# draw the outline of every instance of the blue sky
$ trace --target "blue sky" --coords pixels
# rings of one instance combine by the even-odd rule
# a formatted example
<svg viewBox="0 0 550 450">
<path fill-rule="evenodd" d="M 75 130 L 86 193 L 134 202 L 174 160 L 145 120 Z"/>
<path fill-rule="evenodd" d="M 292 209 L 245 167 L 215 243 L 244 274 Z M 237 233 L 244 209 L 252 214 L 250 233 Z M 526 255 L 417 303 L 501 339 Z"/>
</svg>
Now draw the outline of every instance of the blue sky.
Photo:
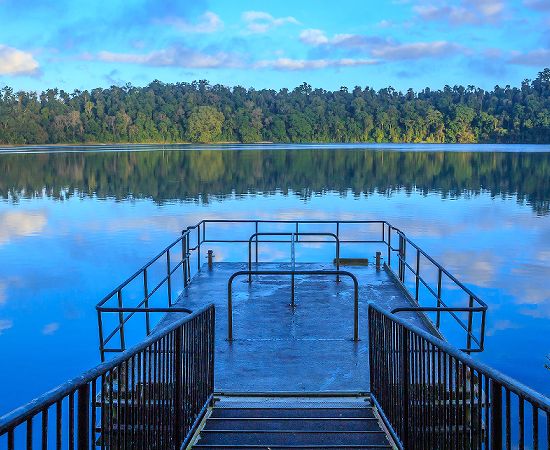
<svg viewBox="0 0 550 450">
<path fill-rule="evenodd" d="M 489 89 L 496 85 L 519 85 L 524 78 L 534 78 L 539 71 L 550 66 L 550 0 L 403 0 L 385 1 L 363 0 L 317 1 L 303 0 L 267 2 L 236 0 L 180 0 L 70 1 L 0 0 L 0 84 L 20 89 L 40 91 L 50 87 L 58 87 L 69 91 L 130 83 L 139 87 L 155 79 L 172 82 L 206 79 L 213 83 L 259 88 L 292 88 L 306 81 L 316 88 L 337 89 L 341 86 L 370 86 L 377 89 L 391 85 L 398 89 L 440 88 L 447 84 L 474 85 Z"/>
</svg>

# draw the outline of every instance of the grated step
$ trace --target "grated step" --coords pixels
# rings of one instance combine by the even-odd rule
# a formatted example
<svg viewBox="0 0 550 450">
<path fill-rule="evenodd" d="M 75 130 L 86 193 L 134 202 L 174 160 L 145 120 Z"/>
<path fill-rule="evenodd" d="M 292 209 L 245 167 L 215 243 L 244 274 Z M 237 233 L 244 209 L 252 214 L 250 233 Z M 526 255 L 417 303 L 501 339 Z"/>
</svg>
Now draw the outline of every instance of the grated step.
<svg viewBox="0 0 550 450">
<path fill-rule="evenodd" d="M 231 419 L 225 418 L 210 418 L 203 429 L 207 431 L 226 430 L 255 431 L 283 431 L 287 432 L 298 431 L 323 431 L 327 432 L 338 431 L 381 431 L 377 419 L 371 418 L 353 419 L 315 418 L 267 418 L 245 419 L 235 418 Z"/>
<path fill-rule="evenodd" d="M 242 418 L 246 419 L 259 418 L 331 418 L 340 419 L 345 418 L 349 419 L 354 418 L 375 418 L 372 408 L 310 408 L 306 409 L 302 408 L 214 408 L 211 418 Z"/>
</svg>

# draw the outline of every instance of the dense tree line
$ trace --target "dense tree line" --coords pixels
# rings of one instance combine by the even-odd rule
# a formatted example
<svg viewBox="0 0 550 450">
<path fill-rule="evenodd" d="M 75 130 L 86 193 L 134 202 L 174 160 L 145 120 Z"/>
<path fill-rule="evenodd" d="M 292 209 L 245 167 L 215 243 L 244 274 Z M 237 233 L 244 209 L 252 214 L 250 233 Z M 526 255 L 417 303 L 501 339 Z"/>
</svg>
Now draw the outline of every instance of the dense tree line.
<svg viewBox="0 0 550 450">
<path fill-rule="evenodd" d="M 60 200 L 74 195 L 121 199 L 134 198 L 151 198 L 159 203 L 176 200 L 208 202 L 212 198 L 222 198 L 235 195 L 270 195 L 276 193 L 298 195 L 305 200 L 318 193 L 335 192 L 345 195 L 369 195 L 376 192 L 389 196 L 398 191 L 432 193 L 453 197 L 489 192 L 493 196 L 517 196 L 517 201 L 529 203 L 538 214 L 547 214 L 550 210 L 550 153 L 434 152 L 405 152 L 370 150 L 254 150 L 222 151 L 210 150 L 178 151 L 174 150 L 133 152 L 13 154 L 0 156 L 0 198 L 18 199 L 46 195 Z"/>
<path fill-rule="evenodd" d="M 43 92 L 14 92 L 9 86 L 0 90 L 0 144 L 78 143 L 87 142 L 213 142 L 224 141 L 249 143 L 262 141 L 285 142 L 401 142 L 462 143 L 485 142 L 518 143 L 550 143 L 550 69 L 546 68 L 533 81 L 525 80 L 520 87 L 496 87 L 491 91 L 469 86 L 446 86 L 441 90 L 429 90 L 400 92 L 390 87 L 376 91 L 371 88 L 356 87 L 351 91 L 344 87 L 337 91 L 315 89 L 305 83 L 293 90 L 259 90 L 210 84 L 206 81 L 170 84 L 155 81 L 144 87 L 125 86 L 70 92 L 51 88 Z"/>
</svg>

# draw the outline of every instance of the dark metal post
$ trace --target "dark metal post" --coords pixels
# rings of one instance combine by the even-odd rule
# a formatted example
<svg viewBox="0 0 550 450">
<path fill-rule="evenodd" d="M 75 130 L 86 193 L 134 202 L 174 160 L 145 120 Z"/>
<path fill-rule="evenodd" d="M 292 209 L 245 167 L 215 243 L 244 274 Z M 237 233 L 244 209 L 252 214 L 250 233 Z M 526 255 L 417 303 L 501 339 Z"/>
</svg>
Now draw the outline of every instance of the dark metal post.
<svg viewBox="0 0 550 450">
<path fill-rule="evenodd" d="M 120 329 L 119 327 L 120 338 L 121 350 L 124 351 L 125 349 L 124 323 L 124 313 L 121 311 L 119 313 L 119 323 Z M 122 290 L 118 290 L 117 294 L 118 302 L 118 306 L 121 310 L 123 307 L 122 292 Z"/>
<path fill-rule="evenodd" d="M 388 252 L 387 265 L 391 267 L 391 227 L 392 226 L 388 225 L 388 245 L 387 243 L 388 248 Z"/>
<path fill-rule="evenodd" d="M 472 335 L 473 319 L 473 313 L 471 309 L 468 313 L 467 334 L 467 341 L 466 350 L 470 350 L 471 348 Z M 469 308 L 473 308 L 474 297 L 471 294 L 469 297 Z M 470 352 L 469 351 L 466 353 L 470 354 Z"/>
<path fill-rule="evenodd" d="M 90 442 L 90 388 L 88 382 L 78 389 L 77 414 L 77 449 L 88 449 Z"/>
<path fill-rule="evenodd" d="M 176 448 L 179 448 L 182 441 L 182 433 L 184 426 L 182 414 L 183 402 L 183 397 L 182 384 L 183 380 L 182 347 L 182 327 L 176 329 L 175 336 L 174 361 L 174 386 L 175 390 L 174 395 L 174 403 L 175 409 L 174 413 L 173 436 L 173 440 Z"/>
<path fill-rule="evenodd" d="M 256 221 L 255 224 L 255 231 L 256 235 L 255 246 L 255 261 L 257 265 L 258 263 L 258 254 L 259 250 L 258 241 L 258 234 L 257 236 L 258 230 L 258 221 Z"/>
<path fill-rule="evenodd" d="M 381 264 L 381 253 L 382 252 L 378 251 L 376 253 L 376 259 L 375 257 L 376 263 L 376 269 L 379 270 L 380 270 Z"/>
<path fill-rule="evenodd" d="M 416 275 L 415 286 L 415 299 L 418 304 L 419 296 L 420 271 L 420 251 L 417 247 L 416 264 L 416 272 L 415 277 Z"/>
<path fill-rule="evenodd" d="M 491 410 L 490 437 L 491 449 L 502 449 L 502 386 L 492 378 L 490 382 L 491 398 L 491 402 L 490 406 Z M 489 408 L 489 405 L 485 406 Z"/>
<path fill-rule="evenodd" d="M 149 310 L 148 312 L 149 306 L 149 302 L 148 283 L 147 268 L 145 268 L 143 272 L 144 288 L 144 301 L 145 313 L 146 327 L 146 331 L 147 337 L 150 333 L 150 323 Z"/>
<path fill-rule="evenodd" d="M 228 289 L 227 287 L 228 293 L 228 336 L 227 340 L 231 342 L 233 339 L 233 327 L 232 306 L 232 282 L 234 278 L 233 276 L 229 278 L 228 285 Z"/>
<path fill-rule="evenodd" d="M 338 236 L 336 236 L 336 266 L 338 272 L 340 269 L 340 241 Z M 340 282 L 340 278 L 339 273 L 336 277 L 336 282 Z"/>
<path fill-rule="evenodd" d="M 294 273 L 292 273 L 291 278 L 291 307 L 294 308 L 296 307 L 295 302 L 295 277 Z"/>
<path fill-rule="evenodd" d="M 441 305 L 442 285 L 442 268 L 438 266 L 438 276 L 437 297 L 437 306 L 439 309 Z M 438 310 L 436 314 L 436 328 L 439 329 L 440 325 L 440 311 Z"/>
<path fill-rule="evenodd" d="M 358 287 L 358 283 L 357 279 L 353 276 L 352 278 L 354 285 L 354 341 L 358 342 L 359 338 L 358 334 L 359 326 L 359 302 Z"/>
<path fill-rule="evenodd" d="M 99 341 L 99 348 L 100 352 L 101 362 L 105 362 L 104 348 L 103 333 L 102 316 L 101 311 L 97 308 L 98 320 Z"/>
<path fill-rule="evenodd" d="M 172 307 L 172 299 L 171 278 L 171 270 L 170 253 L 170 249 L 168 249 L 166 255 L 167 255 L 166 259 L 167 265 L 167 280 L 168 300 L 168 307 Z"/>
<path fill-rule="evenodd" d="M 201 244 L 201 240 L 200 227 L 200 223 L 199 226 L 197 228 L 197 269 L 200 273 L 201 269 L 201 250 L 200 252 Z"/>
<path fill-rule="evenodd" d="M 208 264 L 208 269 L 211 270 L 213 269 L 213 256 L 214 258 L 213 250 L 208 250 L 207 254 Z"/>
<path fill-rule="evenodd" d="M 252 258 L 251 253 L 252 252 L 251 248 L 252 242 L 252 238 L 249 239 L 248 248 L 248 271 L 252 270 L 251 266 L 252 262 Z M 256 268 L 257 270 L 258 248 L 258 236 L 257 233 L 255 237 L 256 243 Z M 249 272 L 248 278 L 248 282 L 251 283 L 252 281 L 252 276 Z"/>
<path fill-rule="evenodd" d="M 403 447 L 406 449 L 410 448 L 410 444 L 409 403 L 410 399 L 409 390 L 409 349 L 410 333 L 407 328 L 401 327 L 402 331 L 401 354 L 402 365 L 401 368 L 402 400 L 402 411 L 403 415 L 402 422 L 403 425 L 402 436 Z"/>
</svg>

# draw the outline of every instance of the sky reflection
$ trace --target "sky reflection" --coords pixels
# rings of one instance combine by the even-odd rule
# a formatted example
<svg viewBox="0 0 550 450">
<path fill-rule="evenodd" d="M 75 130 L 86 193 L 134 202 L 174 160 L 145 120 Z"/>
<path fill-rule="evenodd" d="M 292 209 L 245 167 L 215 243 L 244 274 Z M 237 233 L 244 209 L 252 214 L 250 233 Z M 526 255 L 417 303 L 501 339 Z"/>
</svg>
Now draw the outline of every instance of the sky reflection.
<svg viewBox="0 0 550 450">
<path fill-rule="evenodd" d="M 548 338 L 550 327 L 550 218 L 520 199 L 523 193 L 500 196 L 482 190 L 475 195 L 446 196 L 441 193 L 396 187 L 392 194 L 374 191 L 369 196 L 359 195 L 352 189 L 322 191 L 315 195 L 301 196 L 291 189 L 268 194 L 253 192 L 237 196 L 232 183 L 225 185 L 226 196 L 205 200 L 200 195 L 193 201 L 175 199 L 156 202 L 143 191 L 143 198 L 121 199 L 74 195 L 60 201 L 55 196 L 21 197 L 16 204 L 8 199 L 0 203 L 0 360 L 7 362 L 0 373 L 0 414 L 99 362 L 95 305 L 115 284 L 123 280 L 163 247 L 177 237 L 181 229 L 204 218 L 265 219 L 384 219 L 403 229 L 412 240 L 418 243 L 489 304 L 486 350 L 479 358 L 538 390 L 550 394 L 550 371 L 544 368 L 545 355 L 550 353 Z M 218 262 L 235 256 L 227 248 L 213 247 Z M 288 251 L 282 247 L 264 258 L 288 259 Z M 333 257 L 333 245 L 314 249 L 329 260 Z M 20 389 L 12 390 L 14 379 Z M 36 378 L 37 367 L 43 376 Z"/>
</svg>

